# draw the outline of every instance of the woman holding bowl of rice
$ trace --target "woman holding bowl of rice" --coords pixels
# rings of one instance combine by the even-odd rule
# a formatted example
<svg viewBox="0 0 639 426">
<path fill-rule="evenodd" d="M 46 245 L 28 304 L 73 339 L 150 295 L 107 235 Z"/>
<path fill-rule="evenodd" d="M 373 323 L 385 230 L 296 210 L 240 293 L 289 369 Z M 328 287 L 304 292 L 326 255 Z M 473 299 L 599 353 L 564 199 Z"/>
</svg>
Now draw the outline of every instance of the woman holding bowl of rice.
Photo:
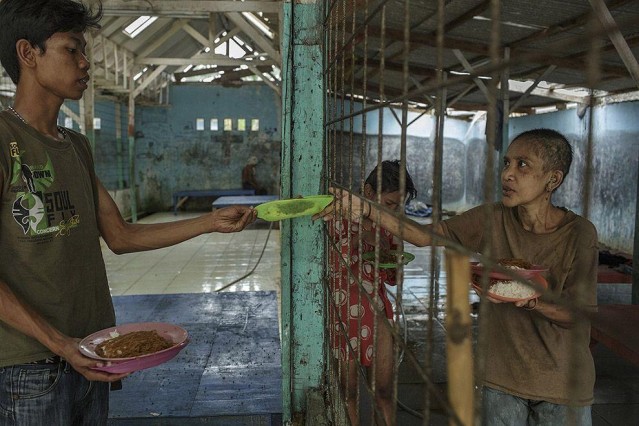
<svg viewBox="0 0 639 426">
<path fill-rule="evenodd" d="M 482 329 L 487 335 L 482 404 L 483 425 L 547 424 L 556 425 L 572 424 L 591 425 L 591 408 L 595 377 L 594 363 L 589 349 L 590 337 L 590 324 L 584 312 L 595 311 L 598 256 L 596 229 L 590 221 L 565 208 L 556 206 L 551 201 L 554 191 L 564 182 L 572 161 L 572 148 L 564 136 L 554 130 L 538 129 L 522 133 L 513 139 L 507 150 L 501 175 L 502 201 L 476 207 L 433 226 L 403 221 L 402 239 L 419 246 L 432 245 L 433 232 L 454 241 L 475 252 L 481 252 L 486 240 L 491 240 L 493 258 L 519 258 L 547 268 L 548 291 L 539 298 L 507 303 L 489 297 Z M 396 235 L 400 236 L 400 222 L 397 217 L 353 193 L 349 210 L 349 192 L 331 188 L 331 192 L 342 199 L 342 203 L 333 203 L 314 218 L 330 219 L 334 206 L 341 205 L 345 214 L 361 212 L 374 220 L 379 217 L 381 226 Z M 491 227 L 486 222 L 486 217 L 492 218 Z"/>
</svg>

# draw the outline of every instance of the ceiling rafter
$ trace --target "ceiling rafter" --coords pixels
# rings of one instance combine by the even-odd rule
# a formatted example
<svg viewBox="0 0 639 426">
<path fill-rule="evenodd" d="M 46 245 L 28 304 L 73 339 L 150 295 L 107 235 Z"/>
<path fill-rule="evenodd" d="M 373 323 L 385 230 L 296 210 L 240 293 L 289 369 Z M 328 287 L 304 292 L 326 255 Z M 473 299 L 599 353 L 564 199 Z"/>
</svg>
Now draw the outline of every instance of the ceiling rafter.
<svg viewBox="0 0 639 426">
<path fill-rule="evenodd" d="M 197 30 L 187 23 L 187 24 L 182 27 L 183 30 L 204 47 L 210 47 L 209 44 L 209 39 L 203 35 Z"/>
<path fill-rule="evenodd" d="M 235 12 L 224 13 L 234 24 L 238 27 L 258 46 L 281 67 L 281 56 L 277 47 L 273 45 L 272 41 L 270 40 L 257 29 L 239 13 Z"/>
<path fill-rule="evenodd" d="M 154 57 L 136 58 L 136 64 L 141 65 L 159 65 L 176 66 L 199 65 L 211 65 L 234 66 L 238 66 L 251 64 L 255 61 L 251 61 L 244 59 L 236 59 L 226 56 L 207 53 L 209 54 L 200 54 L 190 58 L 182 58 Z M 259 61 L 260 64 L 269 64 L 279 65 L 271 60 L 267 59 L 264 61 Z"/>
<path fill-rule="evenodd" d="M 117 35 L 131 19 L 144 15 L 167 17 L 176 20 L 167 31 L 158 32 L 158 37 L 152 37 L 147 44 L 135 50 L 137 54 L 131 62 L 131 68 L 154 67 L 151 71 L 146 73 L 143 81 L 138 82 L 134 90 L 136 94 L 152 84 L 151 78 L 158 78 L 173 68 L 180 69 L 187 66 L 210 65 L 229 67 L 236 70 L 243 66 L 247 69 L 249 65 L 260 72 L 248 74 L 258 75 L 266 84 L 273 85 L 272 81 L 266 83 L 267 77 L 262 74 L 261 67 L 268 66 L 270 71 L 272 64 L 281 67 L 281 57 L 278 44 L 279 34 L 274 31 L 274 40 L 270 40 L 250 21 L 241 14 L 251 12 L 255 18 L 270 28 L 269 20 L 277 25 L 281 19 L 282 1 L 256 0 L 239 1 L 219 0 L 176 1 L 166 0 L 102 0 L 104 16 L 111 17 L 111 22 L 119 22 L 119 29 L 108 26 L 112 34 Z M 175 38 L 181 29 L 198 45 L 197 53 L 186 59 L 178 52 L 155 54 L 162 47 Z M 242 41 L 246 45 L 237 45 L 252 56 L 238 59 L 230 57 L 230 49 L 227 55 L 219 55 L 213 54 L 216 48 L 230 41 L 242 32 Z M 194 25 L 194 21 L 204 19 L 208 22 L 205 35 L 200 25 Z M 203 48 L 210 48 L 209 53 L 202 53 Z M 184 78 L 179 75 L 173 77 L 178 79 Z M 233 28 L 229 28 L 229 23 L 233 23 Z M 109 81 L 105 81 L 108 85 L 113 86 Z M 219 31 L 221 23 L 223 30 Z"/>
<path fill-rule="evenodd" d="M 566 68 L 576 70 L 581 70 L 585 69 L 587 65 L 584 59 L 580 58 L 569 58 L 561 57 L 547 53 L 531 51 L 530 49 L 518 48 L 511 51 L 511 55 L 529 55 L 530 59 L 538 63 L 545 65 L 556 65 Z M 446 37 L 444 40 L 444 48 L 449 49 L 457 49 L 465 52 L 474 53 L 485 57 L 489 57 L 489 46 L 486 44 Z M 437 47 L 436 37 L 428 33 L 411 32 L 411 43 L 421 44 L 430 47 Z M 627 76 L 627 71 L 624 67 L 610 66 L 606 68 L 607 74 L 622 76 Z M 387 37 L 403 37 L 403 31 L 386 28 L 385 31 Z M 377 27 L 369 27 L 369 34 L 373 35 L 377 35 L 381 34 L 381 29 Z"/>
<path fill-rule="evenodd" d="M 621 33 L 610 11 L 602 0 L 589 0 L 598 17 L 601 21 L 602 25 L 615 28 L 612 32 L 611 30 L 608 35 L 611 41 L 630 74 L 634 80 L 635 84 L 639 85 L 639 64 L 633 54 L 628 44 Z"/>
<path fill-rule="evenodd" d="M 168 16 L 175 17 L 179 15 L 194 17 L 207 17 L 210 12 L 222 13 L 229 12 L 259 12 L 276 14 L 281 12 L 282 4 L 280 1 L 249 1 L 199 0 L 195 1 L 181 0 L 170 1 L 168 0 L 158 1 L 136 0 L 103 0 L 103 9 L 105 16 L 121 16 L 125 14 L 134 14 L 141 15 L 150 14 L 160 16 Z"/>
<path fill-rule="evenodd" d="M 114 85 L 126 89 L 128 84 L 128 76 L 132 74 L 133 70 L 131 68 L 135 54 L 130 50 L 112 40 L 98 31 L 93 37 L 93 49 L 94 71 L 91 73 L 97 90 L 101 89 L 104 84 Z M 113 54 L 113 59 L 110 63 L 108 59 L 109 46 L 111 46 L 110 52 Z M 103 80 L 99 79 L 101 74 Z M 120 75 L 122 83 L 120 85 Z"/>
<path fill-rule="evenodd" d="M 278 95 L 281 95 L 281 90 L 279 86 L 275 83 L 271 81 L 263 75 L 263 74 L 257 67 L 253 65 L 249 65 L 249 69 L 257 76 L 261 78 L 263 82 L 273 89 Z"/>
<path fill-rule="evenodd" d="M 516 41 L 509 43 L 509 47 L 515 47 L 526 44 L 526 43 L 549 37 L 587 24 L 592 15 L 589 11 L 588 13 L 584 13 L 541 30 L 535 32 L 525 37 L 523 37 Z M 607 7 L 611 10 L 618 8 L 634 0 L 610 0 Z"/>
</svg>

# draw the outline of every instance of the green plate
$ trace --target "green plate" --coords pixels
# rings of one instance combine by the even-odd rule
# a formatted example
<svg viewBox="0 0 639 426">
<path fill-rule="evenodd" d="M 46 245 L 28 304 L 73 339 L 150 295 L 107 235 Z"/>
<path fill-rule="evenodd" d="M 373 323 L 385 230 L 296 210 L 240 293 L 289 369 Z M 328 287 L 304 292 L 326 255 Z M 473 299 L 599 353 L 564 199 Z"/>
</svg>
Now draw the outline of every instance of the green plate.
<svg viewBox="0 0 639 426">
<path fill-rule="evenodd" d="M 405 265 L 415 259 L 414 255 L 408 252 L 403 252 L 395 250 L 393 251 L 388 251 L 387 253 L 391 254 L 396 256 L 399 252 L 402 256 L 402 264 Z M 389 263 L 383 260 L 381 252 L 380 255 L 380 259 L 379 268 L 397 268 L 399 265 L 395 262 Z M 375 251 L 371 252 L 367 252 L 362 255 L 362 259 L 367 261 L 374 262 L 375 260 Z"/>
<path fill-rule="evenodd" d="M 276 221 L 303 216 L 312 215 L 320 212 L 333 201 L 334 197 L 331 195 L 318 195 L 314 196 L 308 196 L 301 198 L 297 198 L 273 201 L 261 204 L 255 207 L 258 218 L 269 221 Z"/>
</svg>

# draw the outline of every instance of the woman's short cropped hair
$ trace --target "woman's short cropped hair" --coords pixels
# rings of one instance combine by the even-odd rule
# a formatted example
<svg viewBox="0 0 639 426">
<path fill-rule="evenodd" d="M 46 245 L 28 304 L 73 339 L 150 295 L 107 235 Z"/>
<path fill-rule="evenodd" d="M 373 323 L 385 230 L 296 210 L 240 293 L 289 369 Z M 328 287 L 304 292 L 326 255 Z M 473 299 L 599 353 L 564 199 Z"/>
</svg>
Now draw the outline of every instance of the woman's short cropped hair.
<svg viewBox="0 0 639 426">
<path fill-rule="evenodd" d="M 530 143 L 533 150 L 541 159 L 544 163 L 544 172 L 556 170 L 562 171 L 564 180 L 570 169 L 573 157 L 573 151 L 571 146 L 567 139 L 560 133 L 554 130 L 542 128 L 527 131 L 518 135 L 513 139 L 513 143 L 520 140 L 525 140 Z"/>
</svg>

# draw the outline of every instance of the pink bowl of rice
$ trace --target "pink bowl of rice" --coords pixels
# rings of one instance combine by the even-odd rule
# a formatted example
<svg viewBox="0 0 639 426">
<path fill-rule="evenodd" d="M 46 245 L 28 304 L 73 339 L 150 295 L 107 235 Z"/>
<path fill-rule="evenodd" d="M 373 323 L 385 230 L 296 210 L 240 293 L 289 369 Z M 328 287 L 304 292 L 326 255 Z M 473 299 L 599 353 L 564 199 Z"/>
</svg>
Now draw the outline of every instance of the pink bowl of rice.
<svg viewBox="0 0 639 426">
<path fill-rule="evenodd" d="M 490 279 L 488 290 L 488 294 L 491 298 L 506 302 L 510 302 L 525 301 L 539 297 L 541 293 L 538 288 L 534 288 L 524 282 L 506 279 Z M 542 276 L 537 274 L 530 277 L 529 280 L 544 290 L 548 288 L 548 283 Z M 473 274 L 471 284 L 480 297 L 482 293 L 481 278 L 479 275 Z"/>
</svg>

